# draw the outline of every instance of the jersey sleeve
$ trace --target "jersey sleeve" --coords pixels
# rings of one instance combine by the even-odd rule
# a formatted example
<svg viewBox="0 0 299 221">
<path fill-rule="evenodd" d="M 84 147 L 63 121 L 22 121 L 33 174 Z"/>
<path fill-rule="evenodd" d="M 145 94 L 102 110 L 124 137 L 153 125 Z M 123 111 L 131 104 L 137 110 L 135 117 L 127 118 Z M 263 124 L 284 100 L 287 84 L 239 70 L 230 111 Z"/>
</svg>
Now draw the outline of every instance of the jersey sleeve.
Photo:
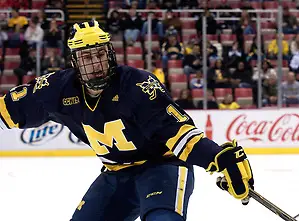
<svg viewBox="0 0 299 221">
<path fill-rule="evenodd" d="M 58 99 L 61 89 L 61 84 L 59 84 L 59 74 L 51 73 L 37 78 L 29 83 L 11 89 L 7 94 L 0 98 L 0 126 L 2 129 L 21 128 L 25 128 L 36 127 L 41 125 L 51 119 L 51 114 L 56 112 L 58 108 Z"/>
<path fill-rule="evenodd" d="M 137 70 L 138 73 L 131 74 L 127 88 L 128 104 L 132 109 L 133 115 L 135 120 L 147 138 L 148 139 L 164 143 L 178 158 L 191 164 L 207 168 L 209 164 L 221 150 L 220 146 L 214 142 L 204 137 L 204 133 L 194 125 L 194 123 L 190 116 L 174 102 L 166 90 L 157 79 L 155 76 L 147 72 Z"/>
</svg>

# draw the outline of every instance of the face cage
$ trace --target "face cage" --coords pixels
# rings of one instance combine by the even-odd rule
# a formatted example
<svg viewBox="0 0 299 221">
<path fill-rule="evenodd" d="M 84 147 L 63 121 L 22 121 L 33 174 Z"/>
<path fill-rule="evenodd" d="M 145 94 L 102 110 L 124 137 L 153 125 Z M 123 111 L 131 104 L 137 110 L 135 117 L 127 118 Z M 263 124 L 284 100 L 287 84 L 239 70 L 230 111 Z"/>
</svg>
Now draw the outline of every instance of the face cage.
<svg viewBox="0 0 299 221">
<path fill-rule="evenodd" d="M 95 90 L 101 90 L 106 88 L 111 77 L 115 74 L 115 70 L 117 66 L 116 56 L 115 51 L 111 43 L 107 43 L 99 45 L 99 44 L 92 46 L 88 46 L 71 52 L 71 59 L 75 68 L 77 69 L 79 81 L 83 84 L 88 88 Z M 84 56 L 77 56 L 76 52 L 80 50 L 88 51 L 91 58 L 89 63 L 84 63 L 85 61 Z M 98 56 L 100 51 L 104 51 L 106 55 L 107 60 L 103 60 L 101 55 L 99 57 L 99 62 L 93 62 L 92 56 Z M 92 72 L 87 72 L 86 66 L 92 66 Z M 108 68 L 104 70 L 103 63 L 107 61 L 108 63 Z M 100 63 L 100 70 L 95 70 L 95 64 Z M 90 75 L 102 75 L 93 78 L 89 78 Z M 84 67 L 84 74 L 79 70 Z M 79 59 L 81 59 L 82 66 L 78 63 Z M 87 81 L 82 78 L 82 75 L 86 77 Z M 91 51 L 95 48 L 96 50 Z"/>
</svg>

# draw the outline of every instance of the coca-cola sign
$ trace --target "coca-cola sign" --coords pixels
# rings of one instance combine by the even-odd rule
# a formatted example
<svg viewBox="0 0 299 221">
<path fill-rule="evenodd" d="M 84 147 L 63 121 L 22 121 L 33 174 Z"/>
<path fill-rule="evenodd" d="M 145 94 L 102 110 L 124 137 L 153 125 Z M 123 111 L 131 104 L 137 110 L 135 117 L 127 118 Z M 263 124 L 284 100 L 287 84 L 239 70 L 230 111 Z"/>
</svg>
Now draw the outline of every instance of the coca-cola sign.
<svg viewBox="0 0 299 221">
<path fill-rule="evenodd" d="M 267 119 L 267 116 L 260 118 L 254 115 L 250 115 L 243 113 L 234 118 L 230 123 L 226 131 L 226 139 L 230 140 L 235 139 L 239 141 L 249 140 L 253 142 L 299 142 L 299 114 L 293 113 L 282 114 L 275 117 L 272 115 L 271 119 Z"/>
</svg>

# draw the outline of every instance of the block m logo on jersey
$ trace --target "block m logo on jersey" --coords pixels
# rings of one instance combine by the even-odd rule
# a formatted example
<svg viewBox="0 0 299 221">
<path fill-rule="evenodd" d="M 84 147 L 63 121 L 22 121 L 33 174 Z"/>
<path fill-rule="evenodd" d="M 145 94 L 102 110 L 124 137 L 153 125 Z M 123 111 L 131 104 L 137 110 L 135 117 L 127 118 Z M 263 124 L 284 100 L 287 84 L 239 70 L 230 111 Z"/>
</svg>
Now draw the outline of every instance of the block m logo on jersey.
<svg viewBox="0 0 299 221">
<path fill-rule="evenodd" d="M 104 133 L 99 132 L 95 130 L 95 129 L 88 125 L 83 125 L 83 127 L 90 143 L 91 147 L 93 148 L 97 155 L 105 155 L 110 153 L 110 152 L 108 148 L 112 148 L 114 144 L 118 149 L 120 151 L 128 151 L 135 150 L 137 149 L 133 143 L 132 141 L 128 141 L 125 136 L 123 132 L 125 128 L 124 124 L 123 123 L 120 119 L 113 121 L 112 121 L 105 123 L 104 128 Z"/>
</svg>

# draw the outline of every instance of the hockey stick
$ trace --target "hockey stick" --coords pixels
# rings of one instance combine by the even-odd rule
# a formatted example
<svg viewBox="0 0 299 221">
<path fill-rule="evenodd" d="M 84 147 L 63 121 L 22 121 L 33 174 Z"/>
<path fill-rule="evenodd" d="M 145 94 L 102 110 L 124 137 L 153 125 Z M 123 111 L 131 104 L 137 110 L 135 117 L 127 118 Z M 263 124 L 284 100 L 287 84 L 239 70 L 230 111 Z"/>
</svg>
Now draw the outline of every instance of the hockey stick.
<svg viewBox="0 0 299 221">
<path fill-rule="evenodd" d="M 298 214 L 293 218 L 295 218 L 299 217 L 299 214 Z"/>
<path fill-rule="evenodd" d="M 274 213 L 281 217 L 283 220 L 288 221 L 298 221 L 295 219 L 298 215 L 299 217 L 299 214 L 294 218 L 288 214 L 272 203 L 266 199 L 254 190 L 250 189 L 249 192 L 249 196 L 251 197 L 264 206 L 270 210 Z"/>
</svg>

